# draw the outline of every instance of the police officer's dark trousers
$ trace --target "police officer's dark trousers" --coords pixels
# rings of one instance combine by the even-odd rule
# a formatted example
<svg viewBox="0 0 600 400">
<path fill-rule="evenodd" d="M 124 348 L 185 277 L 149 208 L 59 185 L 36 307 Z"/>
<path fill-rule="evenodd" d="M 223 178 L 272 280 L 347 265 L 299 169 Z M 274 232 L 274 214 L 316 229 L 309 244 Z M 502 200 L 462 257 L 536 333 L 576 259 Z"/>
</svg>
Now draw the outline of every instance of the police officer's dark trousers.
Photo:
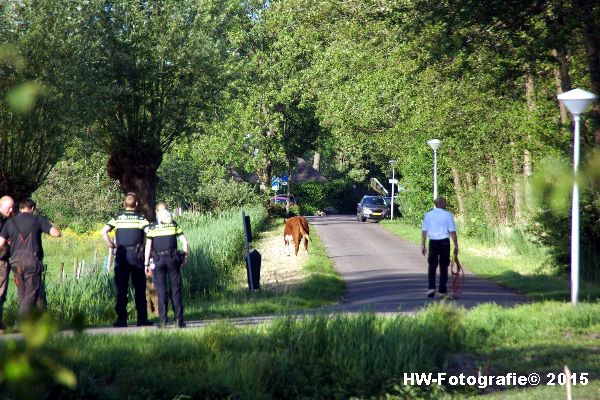
<svg viewBox="0 0 600 400">
<path fill-rule="evenodd" d="M 436 289 L 436 270 L 439 263 L 440 271 L 439 293 L 447 293 L 448 269 L 450 262 L 450 239 L 435 240 L 430 239 L 429 243 L 428 266 L 428 271 L 429 289 Z"/>
<path fill-rule="evenodd" d="M 116 312 L 118 321 L 126 322 L 128 318 L 127 313 L 127 301 L 129 280 L 130 278 L 134 289 L 134 294 L 138 323 L 146 321 L 148 317 L 145 292 L 146 284 L 145 272 L 143 266 L 143 261 L 139 260 L 137 252 L 133 250 L 127 250 L 125 247 L 118 246 L 115 256 L 115 281 L 117 292 Z"/>
<path fill-rule="evenodd" d="M 154 280 L 158 296 L 158 307 L 160 320 L 163 324 L 167 322 L 167 275 L 168 275 L 171 287 L 172 300 L 175 317 L 178 322 L 183 322 L 183 308 L 181 286 L 181 267 L 179 262 L 170 255 L 161 255 L 159 259 L 156 263 L 153 272 Z"/>
</svg>

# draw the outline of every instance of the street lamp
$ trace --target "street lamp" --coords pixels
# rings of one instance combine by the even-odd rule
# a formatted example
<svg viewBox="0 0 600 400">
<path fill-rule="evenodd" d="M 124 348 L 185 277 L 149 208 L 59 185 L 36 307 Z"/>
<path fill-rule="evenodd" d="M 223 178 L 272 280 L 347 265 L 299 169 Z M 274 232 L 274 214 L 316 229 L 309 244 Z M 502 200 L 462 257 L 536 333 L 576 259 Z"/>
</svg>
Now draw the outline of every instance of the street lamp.
<svg viewBox="0 0 600 400">
<path fill-rule="evenodd" d="M 396 183 L 395 176 L 395 166 L 397 161 L 395 160 L 390 160 L 389 162 L 392 166 L 392 178 L 390 181 L 391 185 L 392 183 L 391 198 L 391 218 L 389 219 L 393 220 L 394 214 L 394 184 Z"/>
<path fill-rule="evenodd" d="M 580 153 L 580 116 L 597 97 L 595 94 L 579 89 L 574 89 L 557 96 L 558 100 L 566 107 L 573 116 L 574 120 L 574 158 L 573 163 L 574 179 L 572 195 L 572 215 L 571 238 L 571 300 L 572 304 L 576 304 L 578 300 L 579 280 L 579 192 L 577 179 L 577 175 Z"/>
<path fill-rule="evenodd" d="M 434 153 L 434 189 L 433 196 L 434 202 L 437 197 L 437 150 L 441 144 L 441 141 L 437 139 L 433 139 L 427 142 L 429 146 L 433 149 Z"/>
</svg>

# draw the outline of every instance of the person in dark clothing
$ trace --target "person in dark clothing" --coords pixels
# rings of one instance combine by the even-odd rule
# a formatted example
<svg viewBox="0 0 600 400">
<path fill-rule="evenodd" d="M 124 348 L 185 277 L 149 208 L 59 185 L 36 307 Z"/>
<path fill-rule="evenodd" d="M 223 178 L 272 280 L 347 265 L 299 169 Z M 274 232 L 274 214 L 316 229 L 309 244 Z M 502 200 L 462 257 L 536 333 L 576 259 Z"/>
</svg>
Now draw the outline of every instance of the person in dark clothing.
<svg viewBox="0 0 600 400">
<path fill-rule="evenodd" d="M 146 236 L 145 259 L 146 274 L 152 273 L 158 294 L 158 306 L 160 322 L 159 327 L 165 327 L 167 323 L 167 274 L 170 280 L 173 307 L 177 326 L 181 328 L 185 328 L 181 287 L 181 267 L 187 263 L 187 257 L 188 243 L 182 230 L 172 218 L 171 214 L 167 209 L 162 209 L 157 212 L 157 222 L 148 227 Z M 183 252 L 179 253 L 177 249 L 177 237 L 181 241 Z M 150 270 L 150 256 L 154 259 L 154 270 Z"/>
<path fill-rule="evenodd" d="M 147 306 L 145 293 L 146 283 L 143 261 L 143 250 L 144 229 L 150 224 L 145 218 L 136 212 L 137 202 L 135 193 L 128 193 L 124 201 L 125 211 L 109 221 L 101 231 L 102 236 L 108 247 L 115 251 L 115 283 L 117 292 L 116 307 L 117 320 L 113 323 L 113 327 L 127 327 L 127 297 L 130 276 L 134 289 L 134 293 L 137 316 L 137 326 L 151 326 L 152 322 L 148 320 Z M 111 240 L 108 233 L 115 229 L 115 241 Z"/>
<path fill-rule="evenodd" d="M 450 263 L 450 237 L 454 244 L 454 254 L 458 255 L 458 243 L 454 219 L 453 215 L 445 209 L 447 205 L 446 201 L 444 197 L 439 196 L 434 200 L 435 208 L 425 214 L 422 225 L 422 238 L 421 251 L 424 256 L 428 256 L 428 282 L 429 288 L 426 294 L 427 297 L 434 297 L 436 290 L 436 270 L 439 264 L 440 270 L 439 293 L 442 298 L 447 297 L 448 268 Z M 429 254 L 427 253 L 426 242 L 427 237 L 429 237 Z"/>
<path fill-rule="evenodd" d="M 62 233 L 45 218 L 34 214 L 36 203 L 30 199 L 26 199 L 20 202 L 19 214 L 8 220 L 4 225 L 0 234 L 0 247 L 10 240 L 10 265 L 14 271 L 20 307 L 20 315 L 26 315 L 36 304 L 45 310 L 45 299 L 42 276 L 44 268 L 43 263 L 43 250 L 41 236 L 43 232 L 55 237 L 60 237 Z"/>
<path fill-rule="evenodd" d="M 0 247 L 0 330 L 4 330 L 5 326 L 3 322 L 3 307 L 7 296 L 10 273 L 11 269 L 9 262 L 9 247 L 7 242 L 4 246 Z M 0 233 L 7 220 L 12 214 L 14 206 L 14 200 L 9 196 L 3 196 L 0 200 Z"/>
</svg>

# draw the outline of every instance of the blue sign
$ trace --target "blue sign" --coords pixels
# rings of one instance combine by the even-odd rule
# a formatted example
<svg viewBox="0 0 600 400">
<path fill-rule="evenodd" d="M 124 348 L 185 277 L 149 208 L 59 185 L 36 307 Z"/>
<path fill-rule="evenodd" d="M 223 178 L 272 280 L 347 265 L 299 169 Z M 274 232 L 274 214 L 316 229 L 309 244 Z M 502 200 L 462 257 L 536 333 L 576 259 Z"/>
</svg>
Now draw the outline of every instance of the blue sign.
<svg viewBox="0 0 600 400">
<path fill-rule="evenodd" d="M 273 179 L 272 180 L 271 184 L 272 186 L 272 190 L 277 191 L 279 190 L 280 182 L 279 178 L 275 176 L 271 178 Z"/>
<path fill-rule="evenodd" d="M 281 183 L 283 186 L 287 186 L 288 182 L 288 178 L 287 174 L 283 174 L 281 178 Z"/>
</svg>

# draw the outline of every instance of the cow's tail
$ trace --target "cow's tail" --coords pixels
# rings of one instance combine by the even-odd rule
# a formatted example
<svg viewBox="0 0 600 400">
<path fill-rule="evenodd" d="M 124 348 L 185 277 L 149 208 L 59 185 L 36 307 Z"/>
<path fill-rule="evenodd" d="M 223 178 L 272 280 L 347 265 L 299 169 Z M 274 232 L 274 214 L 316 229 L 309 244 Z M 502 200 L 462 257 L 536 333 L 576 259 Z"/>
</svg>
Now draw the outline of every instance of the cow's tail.
<svg viewBox="0 0 600 400">
<path fill-rule="evenodd" d="M 309 229 L 308 224 L 306 220 L 301 220 L 299 225 L 302 236 L 306 241 L 310 240 L 309 235 Z"/>
</svg>

